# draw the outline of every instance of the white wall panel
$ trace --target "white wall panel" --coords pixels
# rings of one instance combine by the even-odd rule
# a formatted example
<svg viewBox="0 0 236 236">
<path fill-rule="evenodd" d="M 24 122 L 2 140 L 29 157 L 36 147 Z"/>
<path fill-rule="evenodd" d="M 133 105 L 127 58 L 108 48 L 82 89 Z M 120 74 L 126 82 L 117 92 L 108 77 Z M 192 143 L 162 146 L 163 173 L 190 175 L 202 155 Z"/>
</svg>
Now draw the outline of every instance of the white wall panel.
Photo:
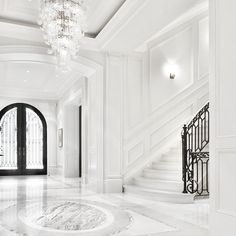
<svg viewBox="0 0 236 236">
<path fill-rule="evenodd" d="M 236 3 L 235 0 L 211 0 L 210 11 L 210 38 L 211 48 L 210 52 L 211 58 L 210 91 L 211 119 L 210 123 L 211 127 L 210 163 L 210 192 L 211 207 L 210 222 L 210 227 L 211 235 L 218 236 L 225 234 L 228 236 L 232 236 L 236 235 L 236 187 L 235 183 L 236 175 L 235 169 L 236 163 L 236 111 L 235 107 L 236 101 L 236 92 L 235 94 L 236 81 L 233 77 L 235 69 L 236 31 L 232 24 L 235 20 Z"/>
<path fill-rule="evenodd" d="M 64 111 L 64 128 L 63 132 L 64 140 L 64 154 L 66 158 L 64 158 L 64 177 L 79 177 L 79 144 L 79 106 L 77 105 L 69 104 L 65 106 Z"/>
<path fill-rule="evenodd" d="M 127 158 L 128 162 L 126 164 L 127 166 L 131 164 L 139 158 L 141 158 L 144 154 L 144 142 L 139 142 L 129 149 L 128 148 L 127 154 Z"/>
<path fill-rule="evenodd" d="M 143 54 L 143 58 L 131 56 L 126 61 L 126 76 L 124 80 L 125 86 L 125 94 L 124 101 L 126 122 L 124 128 L 124 170 L 125 176 L 132 176 L 136 170 L 140 169 L 158 156 L 159 151 L 169 148 L 170 140 L 175 140 L 180 139 L 181 127 L 190 120 L 196 112 L 204 106 L 209 99 L 208 75 L 209 71 L 209 46 L 207 41 L 208 29 L 208 20 L 204 14 L 185 25 L 175 29 L 158 39 L 154 39 L 149 45 L 147 52 Z M 169 77 L 170 71 L 166 70 L 167 66 L 173 63 L 177 68 L 176 77 L 173 81 Z"/>
<path fill-rule="evenodd" d="M 198 47 L 199 52 L 198 55 L 199 55 L 198 59 L 198 63 L 199 67 L 198 70 L 199 75 L 199 79 L 204 79 L 209 73 L 209 18 L 207 17 L 199 22 L 199 31 L 198 38 L 199 42 Z"/>
<path fill-rule="evenodd" d="M 173 36 L 173 37 L 158 45 L 150 49 L 150 93 L 151 111 L 153 112 L 162 105 L 166 104 L 170 100 L 192 84 L 193 80 L 193 51 L 192 32 L 192 28 L 190 28 Z M 173 63 L 176 67 L 176 77 L 173 81 L 169 77 L 171 72 L 168 68 Z"/>
<path fill-rule="evenodd" d="M 181 128 L 179 127 L 181 123 L 183 124 L 188 120 L 192 113 L 192 106 L 190 106 L 183 110 L 180 110 L 178 114 L 173 118 L 168 120 L 161 126 L 156 129 L 152 130 L 150 134 L 150 149 L 152 149 L 160 143 L 164 138 L 169 136 L 172 132 L 179 128 L 179 132 L 181 133 Z"/>
<path fill-rule="evenodd" d="M 234 202 L 236 198 L 236 191 L 232 191 L 232 186 L 231 182 L 236 179 L 236 173 L 235 169 L 236 163 L 236 151 L 235 149 L 229 150 L 225 149 L 227 150 L 222 150 L 218 152 L 217 157 L 217 171 L 218 175 L 217 180 L 219 181 L 218 184 L 217 197 L 218 207 L 217 205 L 218 210 L 227 214 L 234 215 L 236 218 L 236 204 L 232 204 L 232 202 Z"/>
<path fill-rule="evenodd" d="M 131 58 L 128 59 L 127 71 L 126 86 L 126 90 L 127 106 L 126 106 L 128 118 L 128 128 L 131 128 L 135 126 L 140 123 L 143 119 L 143 101 L 144 99 L 142 91 L 143 87 L 143 60 L 139 59 Z"/>
<path fill-rule="evenodd" d="M 125 74 L 125 65 L 123 57 L 111 56 L 107 56 L 107 67 L 106 90 L 106 119 L 105 126 L 106 134 L 105 132 L 106 148 L 106 161 L 105 172 L 106 184 L 105 188 L 107 192 L 114 192 L 121 191 L 122 187 L 121 173 L 122 169 L 123 145 L 123 95 L 124 97 L 123 88 L 123 82 Z"/>
</svg>

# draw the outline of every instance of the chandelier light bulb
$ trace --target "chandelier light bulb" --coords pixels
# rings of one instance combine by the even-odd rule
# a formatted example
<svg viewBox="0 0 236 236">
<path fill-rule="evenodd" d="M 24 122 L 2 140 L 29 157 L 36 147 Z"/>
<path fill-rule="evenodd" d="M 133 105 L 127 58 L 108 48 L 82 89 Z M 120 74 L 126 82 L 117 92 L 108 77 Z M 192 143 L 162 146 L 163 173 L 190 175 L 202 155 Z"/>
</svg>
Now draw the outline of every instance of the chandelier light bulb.
<svg viewBox="0 0 236 236">
<path fill-rule="evenodd" d="M 86 10 L 85 1 L 81 0 L 41 0 L 40 17 L 38 22 L 42 29 L 44 33 L 44 37 L 45 43 L 51 47 L 50 54 L 53 54 L 58 57 L 58 61 L 61 66 L 68 66 L 71 59 L 75 57 L 78 53 L 80 44 L 86 30 Z"/>
</svg>

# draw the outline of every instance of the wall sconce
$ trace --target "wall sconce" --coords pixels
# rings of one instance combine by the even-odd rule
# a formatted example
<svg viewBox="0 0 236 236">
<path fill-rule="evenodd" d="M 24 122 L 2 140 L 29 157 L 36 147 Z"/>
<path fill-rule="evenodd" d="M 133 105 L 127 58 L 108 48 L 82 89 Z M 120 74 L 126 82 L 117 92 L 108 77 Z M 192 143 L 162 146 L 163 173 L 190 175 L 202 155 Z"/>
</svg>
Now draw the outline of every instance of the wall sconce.
<svg viewBox="0 0 236 236">
<path fill-rule="evenodd" d="M 172 80 L 176 78 L 176 77 L 179 73 L 179 69 L 178 65 L 177 65 L 174 63 L 167 63 L 164 68 L 164 69 L 166 76 L 170 77 L 168 78 Z"/>
<path fill-rule="evenodd" d="M 174 73 L 170 73 L 170 79 L 175 79 L 175 74 Z"/>
</svg>

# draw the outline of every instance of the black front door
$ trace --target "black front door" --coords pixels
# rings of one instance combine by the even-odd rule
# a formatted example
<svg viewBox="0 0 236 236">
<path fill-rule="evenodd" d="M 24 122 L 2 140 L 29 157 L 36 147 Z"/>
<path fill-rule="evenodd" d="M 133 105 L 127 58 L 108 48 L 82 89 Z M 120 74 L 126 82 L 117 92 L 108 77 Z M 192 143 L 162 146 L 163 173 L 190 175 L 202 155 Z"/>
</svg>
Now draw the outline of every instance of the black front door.
<svg viewBox="0 0 236 236">
<path fill-rule="evenodd" d="M 0 175 L 34 175 L 47 174 L 47 129 L 46 122 L 44 117 L 40 111 L 34 107 L 30 105 L 22 103 L 15 103 L 17 104 L 12 104 L 6 107 L 0 111 Z"/>
</svg>

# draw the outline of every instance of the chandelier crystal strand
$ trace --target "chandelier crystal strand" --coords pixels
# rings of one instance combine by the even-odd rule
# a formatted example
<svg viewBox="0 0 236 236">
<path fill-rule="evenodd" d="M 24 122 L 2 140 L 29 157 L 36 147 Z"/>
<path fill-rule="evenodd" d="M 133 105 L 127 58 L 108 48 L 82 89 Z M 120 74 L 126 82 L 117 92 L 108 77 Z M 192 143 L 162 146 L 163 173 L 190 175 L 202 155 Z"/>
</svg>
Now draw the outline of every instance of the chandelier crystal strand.
<svg viewBox="0 0 236 236">
<path fill-rule="evenodd" d="M 67 66 L 72 58 L 75 58 L 79 50 L 81 40 L 84 36 L 84 32 L 86 32 L 86 8 L 84 0 L 41 0 L 41 6 L 39 23 L 44 33 L 44 37 L 45 41 L 51 48 L 48 52 L 57 56 L 59 65 L 63 67 Z"/>
</svg>

